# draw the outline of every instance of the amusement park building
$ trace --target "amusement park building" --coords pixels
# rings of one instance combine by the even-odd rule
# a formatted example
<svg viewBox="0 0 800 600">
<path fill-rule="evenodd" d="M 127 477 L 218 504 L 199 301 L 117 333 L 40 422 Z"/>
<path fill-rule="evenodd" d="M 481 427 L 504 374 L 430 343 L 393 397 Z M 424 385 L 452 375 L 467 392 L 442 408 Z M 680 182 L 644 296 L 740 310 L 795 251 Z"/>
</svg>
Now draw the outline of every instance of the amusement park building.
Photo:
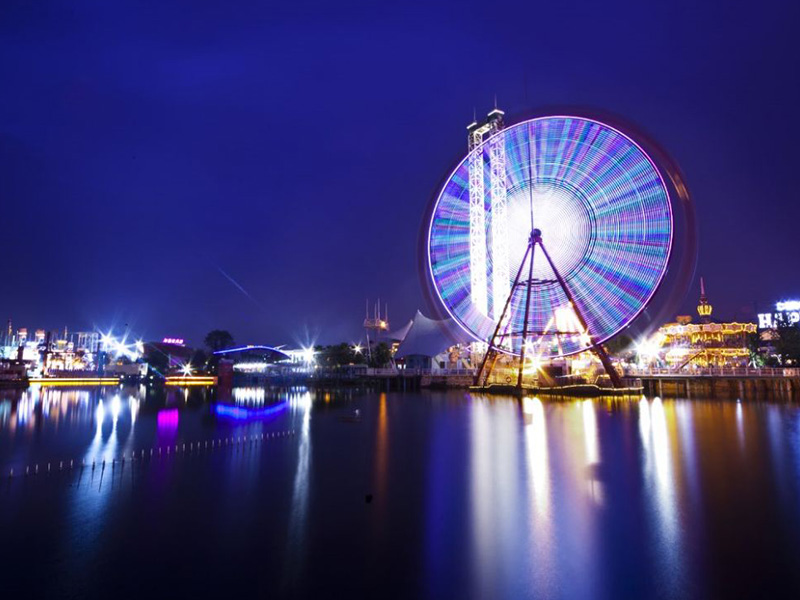
<svg viewBox="0 0 800 600">
<path fill-rule="evenodd" d="M 69 332 L 65 326 L 63 332 L 37 329 L 32 337 L 26 327 L 14 331 L 10 319 L 7 328 L 0 337 L 0 359 L 4 359 L 25 365 L 25 370 L 37 375 L 70 372 L 91 371 L 96 369 L 96 356 L 100 343 L 101 337 L 99 333 L 91 332 Z"/>
<path fill-rule="evenodd" d="M 403 330 L 403 337 L 394 356 L 395 360 L 401 361 L 407 369 L 420 369 L 431 370 L 469 368 L 469 349 L 471 341 L 452 319 L 436 320 L 428 318 L 418 310 L 413 318 Z"/>
<path fill-rule="evenodd" d="M 711 317 L 713 308 L 707 299 L 702 278 L 701 279 L 701 295 L 697 310 L 700 323 L 692 323 L 690 316 L 678 316 L 677 322 L 665 324 L 658 330 L 657 338 L 664 351 L 664 359 L 668 366 L 676 369 L 696 367 L 746 367 L 750 359 L 750 351 L 748 345 L 748 336 L 757 332 L 756 323 L 723 322 L 712 322 Z"/>
<path fill-rule="evenodd" d="M 305 375 L 313 372 L 314 352 L 310 349 L 289 349 L 282 347 L 275 347 L 264 345 L 246 345 L 218 351 L 214 353 L 220 360 L 220 375 L 228 369 L 233 383 L 241 385 L 255 384 L 276 378 L 284 378 L 288 376 Z"/>
</svg>

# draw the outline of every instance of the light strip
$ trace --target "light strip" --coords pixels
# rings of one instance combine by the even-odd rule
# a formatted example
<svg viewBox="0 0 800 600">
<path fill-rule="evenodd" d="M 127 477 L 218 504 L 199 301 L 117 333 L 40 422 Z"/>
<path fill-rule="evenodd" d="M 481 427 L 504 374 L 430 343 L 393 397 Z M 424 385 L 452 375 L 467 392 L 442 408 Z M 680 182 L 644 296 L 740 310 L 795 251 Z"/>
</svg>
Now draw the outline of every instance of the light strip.
<svg viewBox="0 0 800 600">
<path fill-rule="evenodd" d="M 47 385 L 114 385 L 119 383 L 119 378 L 32 378 L 27 381 L 32 384 Z"/>
<path fill-rule="evenodd" d="M 217 377 L 211 376 L 176 376 L 174 377 L 167 377 L 165 381 L 165 385 L 179 386 L 202 385 L 217 385 Z"/>
</svg>

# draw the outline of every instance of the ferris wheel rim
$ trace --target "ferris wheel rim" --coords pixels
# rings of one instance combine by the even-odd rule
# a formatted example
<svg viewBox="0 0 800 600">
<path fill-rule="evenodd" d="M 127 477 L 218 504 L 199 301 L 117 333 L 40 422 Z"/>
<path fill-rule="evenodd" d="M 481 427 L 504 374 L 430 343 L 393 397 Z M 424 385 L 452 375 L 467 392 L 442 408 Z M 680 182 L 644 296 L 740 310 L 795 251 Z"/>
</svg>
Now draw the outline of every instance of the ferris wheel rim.
<svg viewBox="0 0 800 600">
<path fill-rule="evenodd" d="M 634 147 L 643 156 L 658 179 L 659 187 L 664 194 L 669 226 L 669 233 L 663 265 L 659 270 L 658 277 L 636 311 L 626 317 L 621 324 L 612 331 L 597 338 L 590 336 L 591 343 L 585 347 L 549 356 L 548 359 L 563 358 L 591 350 L 605 343 L 618 335 L 631 325 L 650 304 L 663 283 L 672 258 L 675 237 L 674 222 L 673 198 L 662 170 L 647 150 L 630 134 L 617 125 L 611 124 L 598 118 L 573 113 L 558 112 L 523 119 L 489 136 L 460 159 L 438 187 L 427 222 L 427 229 L 425 237 L 425 259 L 428 283 L 435 289 L 437 301 L 445 310 L 448 316 L 474 341 L 485 344 L 499 352 L 510 356 L 519 357 L 521 353 L 513 349 L 491 344 L 465 323 L 454 312 L 444 297 L 434 274 L 431 248 L 432 236 L 435 218 L 445 190 L 454 177 L 467 163 L 473 153 L 481 152 L 496 138 L 504 135 L 511 129 L 527 126 L 529 131 L 530 126 L 536 122 L 561 119 L 585 122 L 610 131 L 619 136 Z"/>
</svg>

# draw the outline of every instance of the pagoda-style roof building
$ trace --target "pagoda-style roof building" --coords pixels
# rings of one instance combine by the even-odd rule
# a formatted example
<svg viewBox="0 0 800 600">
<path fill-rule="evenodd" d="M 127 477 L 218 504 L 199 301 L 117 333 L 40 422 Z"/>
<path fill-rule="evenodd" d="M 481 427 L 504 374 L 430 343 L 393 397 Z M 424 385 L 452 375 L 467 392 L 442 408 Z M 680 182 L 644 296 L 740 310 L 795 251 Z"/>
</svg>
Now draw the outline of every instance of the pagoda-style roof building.
<svg viewBox="0 0 800 600">
<path fill-rule="evenodd" d="M 698 367 L 746 367 L 749 361 L 748 335 L 756 333 L 757 327 L 755 323 L 717 322 L 711 319 L 713 308 L 706 295 L 704 281 L 701 277 L 701 293 L 697 310 L 699 322 L 693 323 L 690 316 L 678 316 L 675 323 L 667 323 L 658 330 L 657 337 L 661 346 L 665 350 L 664 359 L 668 366 L 676 369 Z"/>
</svg>

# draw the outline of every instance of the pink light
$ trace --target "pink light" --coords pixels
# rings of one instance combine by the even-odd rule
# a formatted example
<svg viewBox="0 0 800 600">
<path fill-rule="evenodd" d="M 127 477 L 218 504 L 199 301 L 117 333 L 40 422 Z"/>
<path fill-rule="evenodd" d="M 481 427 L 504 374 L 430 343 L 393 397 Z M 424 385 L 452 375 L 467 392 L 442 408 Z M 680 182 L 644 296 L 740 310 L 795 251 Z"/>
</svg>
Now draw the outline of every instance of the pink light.
<svg viewBox="0 0 800 600">
<path fill-rule="evenodd" d="M 179 418 L 179 410 L 175 408 L 171 409 L 166 409 L 158 412 L 157 425 L 159 432 L 173 431 L 178 428 Z"/>
</svg>

